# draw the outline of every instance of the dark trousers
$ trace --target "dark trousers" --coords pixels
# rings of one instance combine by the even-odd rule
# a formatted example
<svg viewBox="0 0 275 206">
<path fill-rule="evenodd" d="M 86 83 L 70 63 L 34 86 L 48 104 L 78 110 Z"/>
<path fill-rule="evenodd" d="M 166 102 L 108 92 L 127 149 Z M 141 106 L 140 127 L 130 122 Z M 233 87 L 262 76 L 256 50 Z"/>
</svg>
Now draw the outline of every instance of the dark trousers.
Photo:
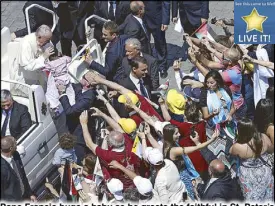
<svg viewBox="0 0 275 206">
<path fill-rule="evenodd" d="M 82 165 L 82 162 L 85 157 L 88 153 L 92 153 L 91 152 L 87 146 L 83 144 L 79 143 L 78 143 L 74 146 L 76 157 L 77 155 L 77 163 L 78 165 Z"/>
<path fill-rule="evenodd" d="M 61 41 L 60 39 L 61 44 L 62 54 L 70 57 L 72 56 L 72 50 L 71 52 L 72 42 L 73 40 L 77 48 L 81 45 L 85 45 L 86 44 L 86 40 L 81 40 L 77 31 L 75 31 L 73 37 L 73 39 L 69 39 L 65 37 L 64 38 L 64 34 L 61 34 Z"/>
<path fill-rule="evenodd" d="M 165 35 L 165 31 L 161 31 L 160 25 L 159 27 L 158 27 L 154 29 L 147 29 L 149 37 L 151 37 L 151 33 L 152 34 L 154 39 L 155 51 L 156 51 L 154 57 L 157 58 L 159 66 L 159 71 L 166 71 L 168 70 L 166 57 L 167 55 L 167 47 Z M 154 55 L 154 52 L 153 53 Z"/>
<path fill-rule="evenodd" d="M 251 119 L 253 120 L 254 118 L 255 109 L 254 100 L 254 96 L 253 83 L 251 79 L 250 75 L 246 74 L 243 74 L 242 79 L 242 92 L 247 108 L 246 116 Z"/>
</svg>

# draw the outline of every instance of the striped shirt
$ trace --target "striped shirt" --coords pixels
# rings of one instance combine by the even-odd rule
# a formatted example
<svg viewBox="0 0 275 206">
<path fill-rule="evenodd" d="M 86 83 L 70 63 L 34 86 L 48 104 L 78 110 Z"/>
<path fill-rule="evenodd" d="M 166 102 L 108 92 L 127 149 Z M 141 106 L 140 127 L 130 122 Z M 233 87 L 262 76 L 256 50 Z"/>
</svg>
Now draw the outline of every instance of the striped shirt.
<svg viewBox="0 0 275 206">
<path fill-rule="evenodd" d="M 234 67 L 224 70 L 221 74 L 225 84 L 226 85 L 229 87 L 232 93 L 232 97 L 235 108 L 238 109 L 243 105 L 244 101 L 244 99 L 241 92 L 242 78 L 241 69 L 239 65 L 235 65 Z"/>
</svg>

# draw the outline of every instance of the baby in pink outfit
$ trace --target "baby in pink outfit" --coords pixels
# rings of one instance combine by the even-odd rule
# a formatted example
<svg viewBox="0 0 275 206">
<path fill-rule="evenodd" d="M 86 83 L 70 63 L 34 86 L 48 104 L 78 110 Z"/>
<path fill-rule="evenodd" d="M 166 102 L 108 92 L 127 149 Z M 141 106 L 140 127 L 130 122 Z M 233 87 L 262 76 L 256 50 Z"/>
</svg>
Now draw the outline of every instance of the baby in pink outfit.
<svg viewBox="0 0 275 206">
<path fill-rule="evenodd" d="M 48 77 L 46 96 L 46 98 L 49 104 L 52 111 L 56 114 L 60 114 L 63 110 L 62 106 L 59 100 L 59 94 L 56 85 L 62 85 L 66 86 L 66 94 L 68 97 L 70 104 L 73 105 L 75 104 L 75 93 L 73 89 L 72 85 L 70 81 L 70 76 L 68 73 L 68 65 L 71 61 L 71 58 L 67 56 L 57 57 L 59 56 L 51 56 L 50 61 L 45 64 L 45 70 L 48 70 L 50 73 Z"/>
</svg>

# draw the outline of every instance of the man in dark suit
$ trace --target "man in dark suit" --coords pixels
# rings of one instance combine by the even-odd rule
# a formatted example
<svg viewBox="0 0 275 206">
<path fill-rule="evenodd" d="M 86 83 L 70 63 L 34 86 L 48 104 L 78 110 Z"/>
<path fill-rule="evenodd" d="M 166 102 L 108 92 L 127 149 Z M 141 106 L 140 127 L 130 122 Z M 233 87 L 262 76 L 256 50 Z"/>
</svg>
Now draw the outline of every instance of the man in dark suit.
<svg viewBox="0 0 275 206">
<path fill-rule="evenodd" d="M 237 181 L 231 178 L 231 174 L 229 170 L 220 159 L 215 159 L 210 163 L 209 167 L 209 171 L 210 179 L 204 184 L 199 184 L 197 188 L 199 196 L 200 196 L 201 200 L 214 201 L 222 201 L 226 202 L 234 200 L 242 200 L 242 196 L 241 191 L 237 183 Z"/>
<path fill-rule="evenodd" d="M 120 85 L 121 85 L 126 88 L 133 91 L 137 91 L 143 96 L 149 99 L 151 98 L 152 84 L 152 82 L 147 78 L 146 77 L 148 73 L 148 66 L 147 62 L 145 58 L 141 56 L 137 56 L 129 60 L 129 64 L 131 68 L 131 71 L 129 75 L 125 78 L 121 80 Z"/>
<path fill-rule="evenodd" d="M 125 54 L 125 49 L 124 45 L 127 38 L 127 36 L 123 35 L 118 35 L 118 27 L 116 23 L 112 21 L 109 21 L 104 23 L 102 31 L 105 42 L 109 42 L 109 45 L 106 51 L 105 62 L 105 67 L 104 67 L 93 60 L 91 56 L 88 56 L 85 61 L 90 65 L 89 68 L 92 69 L 105 76 L 107 80 L 119 82 L 119 76 L 121 76 L 118 72 L 121 65 L 122 60 Z"/>
<path fill-rule="evenodd" d="M 148 33 L 149 37 L 153 35 L 156 54 L 156 58 L 158 59 L 159 63 L 159 68 L 160 74 L 162 78 L 166 78 L 168 74 L 167 71 L 167 60 L 166 62 L 167 48 L 165 35 L 165 31 L 169 28 L 168 27 L 170 20 L 170 1 L 144 1 L 145 9 L 144 21 L 147 28 Z"/>
<path fill-rule="evenodd" d="M 129 14 L 131 13 L 130 8 L 130 1 L 95 1 L 94 14 L 99 16 L 105 19 L 108 19 L 115 22 L 117 25 L 121 25 Z M 100 21 L 102 20 L 95 19 L 91 21 L 96 24 L 95 25 L 94 35 L 97 40 L 101 46 L 102 51 L 106 45 L 106 43 L 102 37 L 102 30 L 104 22 Z"/>
<path fill-rule="evenodd" d="M 63 108 L 66 115 L 66 122 L 70 133 L 76 136 L 77 136 L 77 142 L 74 148 L 75 148 L 76 154 L 78 159 L 78 163 L 81 164 L 81 162 L 88 151 L 88 148 L 87 148 L 85 143 L 81 126 L 79 121 L 79 117 L 81 113 L 85 110 L 89 110 L 94 104 L 96 97 L 96 92 L 94 88 L 92 88 L 86 80 L 82 79 L 80 83 L 76 84 L 72 84 L 73 88 L 75 92 L 75 104 L 71 105 L 68 98 L 66 94 L 66 87 L 60 86 L 62 85 L 57 86 L 60 95 L 59 100 Z M 94 128 L 93 123 L 93 119 L 90 120 L 91 123 L 90 128 L 92 133 Z"/>
<path fill-rule="evenodd" d="M 81 45 L 86 44 L 85 25 L 84 26 L 85 19 L 92 15 L 93 14 L 94 6 L 94 2 L 92 1 L 67 1 L 67 3 L 59 3 L 57 8 L 56 9 L 57 14 L 59 17 L 61 37 L 61 47 L 63 55 L 72 56 L 71 52 L 72 42 L 73 40 L 77 47 Z"/>
<path fill-rule="evenodd" d="M 31 117 L 26 106 L 19 103 L 13 100 L 10 91 L 6 90 L 1 90 L 1 111 L 2 115 L 1 122 L 1 137 L 11 135 L 16 139 L 19 139 L 21 135 L 22 135 L 30 128 L 32 124 Z"/>
<path fill-rule="evenodd" d="M 141 51 L 151 55 L 152 51 L 151 50 L 149 33 L 148 32 L 142 18 L 143 18 L 145 11 L 145 7 L 143 2 L 141 1 L 132 1 L 130 4 L 131 14 L 128 15 L 123 24 L 119 26 L 119 30 L 121 34 L 125 34 L 126 35 L 130 38 L 137 38 L 141 43 Z"/>
<path fill-rule="evenodd" d="M 35 7 L 34 7 L 29 10 L 29 18 L 31 33 L 36 31 L 42 24 L 47 25 L 51 27 L 53 26 L 53 19 L 52 14 L 49 13 L 39 8 Z M 26 27 L 22 29 L 20 29 L 15 32 L 11 34 L 12 39 L 16 38 L 17 37 L 23 37 L 27 35 L 28 33 L 26 18 L 25 11 L 26 8 L 33 4 L 37 4 L 53 11 L 54 11 L 53 6 L 51 1 L 27 1 L 24 6 L 22 10 L 25 18 L 25 23 Z M 58 24 L 53 32 L 52 41 L 52 42 L 55 46 L 57 44 L 60 38 L 59 35 L 60 35 L 58 29 L 59 31 Z"/>
<path fill-rule="evenodd" d="M 179 14 L 181 23 L 185 33 L 187 33 L 190 35 L 202 24 L 208 20 L 209 16 L 209 1 L 172 1 L 172 14 L 173 22 L 176 23 L 177 21 L 177 17 L 178 11 L 179 9 Z"/>
<path fill-rule="evenodd" d="M 15 138 L 11 136 L 1 137 L 1 200 L 10 201 L 22 201 L 28 199 L 32 201 L 36 201 L 36 198 L 31 189 L 27 178 L 25 172 L 24 167 L 19 154 L 16 150 L 17 146 Z"/>
<path fill-rule="evenodd" d="M 141 56 L 145 58 L 147 63 L 148 69 L 148 75 L 145 76 L 146 82 L 151 82 L 151 87 L 153 90 L 157 90 L 159 86 L 159 81 L 158 64 L 157 59 L 145 53 L 141 52 L 141 44 L 138 39 L 134 38 L 129 38 L 131 39 L 127 39 L 125 43 L 126 57 L 123 58 L 121 68 L 123 72 L 123 77 L 121 78 L 125 78 L 129 76 L 132 70 L 131 65 L 130 67 L 129 61 L 137 56 Z"/>
<path fill-rule="evenodd" d="M 199 28 L 201 24 L 206 23 L 209 17 L 209 1 L 172 1 L 172 19 L 173 23 L 176 23 L 178 19 L 177 17 L 178 13 L 178 9 L 179 11 L 180 21 L 185 33 L 189 34 L 191 36 L 195 30 Z M 183 56 L 182 61 L 186 61 L 188 57 L 187 51 L 188 49 L 188 45 L 185 41 L 182 47 L 183 51 Z"/>
</svg>

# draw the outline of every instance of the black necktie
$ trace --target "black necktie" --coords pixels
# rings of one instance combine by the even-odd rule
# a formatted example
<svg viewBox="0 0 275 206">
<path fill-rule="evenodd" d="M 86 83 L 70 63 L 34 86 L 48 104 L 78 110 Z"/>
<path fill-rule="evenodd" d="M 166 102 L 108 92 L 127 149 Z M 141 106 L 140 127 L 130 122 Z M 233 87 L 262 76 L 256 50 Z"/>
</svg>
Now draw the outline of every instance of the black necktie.
<svg viewBox="0 0 275 206">
<path fill-rule="evenodd" d="M 6 113 L 6 117 L 3 124 L 1 131 L 1 137 L 2 137 L 6 136 L 6 132 L 9 118 L 9 111 L 4 110 Z"/>
<path fill-rule="evenodd" d="M 142 26 L 145 34 L 147 38 L 148 40 L 149 38 L 148 33 L 145 25 L 142 20 Z"/>
<path fill-rule="evenodd" d="M 109 13 L 108 18 L 112 21 L 116 20 L 115 19 L 114 8 L 115 4 L 114 6 L 115 2 L 116 1 L 109 1 L 110 5 L 109 9 Z"/>
<path fill-rule="evenodd" d="M 140 89 L 142 96 L 149 98 L 148 95 L 147 91 L 143 83 L 143 81 L 141 78 L 139 82 L 140 86 Z"/>
</svg>

